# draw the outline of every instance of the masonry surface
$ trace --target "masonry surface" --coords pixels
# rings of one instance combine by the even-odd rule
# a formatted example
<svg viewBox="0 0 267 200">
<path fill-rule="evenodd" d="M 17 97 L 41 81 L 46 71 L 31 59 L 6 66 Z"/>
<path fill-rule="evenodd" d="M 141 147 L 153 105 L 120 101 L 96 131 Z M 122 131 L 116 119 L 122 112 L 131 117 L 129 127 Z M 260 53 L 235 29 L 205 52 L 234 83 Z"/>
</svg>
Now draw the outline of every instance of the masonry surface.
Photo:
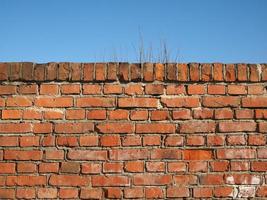
<svg viewBox="0 0 267 200">
<path fill-rule="evenodd" d="M 240 199 L 267 199 L 267 151 L 266 144 L 267 122 L 267 97 L 266 93 L 267 79 L 267 64 L 231 64 L 213 63 L 209 64 L 189 63 L 185 64 L 179 63 L 168 64 L 152 63 L 137 64 L 121 63 L 56 63 L 38 64 L 26 62 L 22 63 L 0 63 L 0 199 L 57 199 L 180 199 Z"/>
</svg>

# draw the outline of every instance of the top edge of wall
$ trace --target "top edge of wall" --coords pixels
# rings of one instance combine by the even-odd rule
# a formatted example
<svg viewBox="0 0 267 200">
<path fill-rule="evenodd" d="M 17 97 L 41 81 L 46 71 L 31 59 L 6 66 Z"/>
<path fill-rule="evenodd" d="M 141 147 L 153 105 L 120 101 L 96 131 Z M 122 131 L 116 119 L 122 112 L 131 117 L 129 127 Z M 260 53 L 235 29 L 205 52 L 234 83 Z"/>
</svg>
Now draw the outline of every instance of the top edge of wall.
<svg viewBox="0 0 267 200">
<path fill-rule="evenodd" d="M 4 62 L 0 64 L 0 82 L 12 81 L 33 82 L 49 82 L 53 81 L 62 82 L 123 82 L 203 82 L 263 82 L 267 81 L 267 64 L 255 64 L 237 63 L 233 64 L 215 63 L 143 63 L 128 63 L 124 62 L 94 63 L 55 62 L 45 63 L 19 62 Z"/>
</svg>

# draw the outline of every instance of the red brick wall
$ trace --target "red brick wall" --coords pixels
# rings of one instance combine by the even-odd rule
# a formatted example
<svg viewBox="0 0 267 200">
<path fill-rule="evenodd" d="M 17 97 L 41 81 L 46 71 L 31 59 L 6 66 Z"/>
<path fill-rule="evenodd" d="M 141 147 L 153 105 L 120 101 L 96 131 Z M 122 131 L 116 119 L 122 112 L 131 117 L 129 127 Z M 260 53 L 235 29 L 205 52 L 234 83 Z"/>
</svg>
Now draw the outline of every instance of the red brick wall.
<svg viewBox="0 0 267 200">
<path fill-rule="evenodd" d="M 0 199 L 40 198 L 107 199 L 149 198 L 160 199 L 186 197 L 184 198 L 210 198 L 267 197 L 267 151 L 266 144 L 267 122 L 267 97 L 266 93 L 267 65 L 231 64 L 200 64 L 196 63 L 184 64 L 152 64 L 104 63 L 54 63 L 44 64 L 22 63 L 0 63 Z"/>
</svg>

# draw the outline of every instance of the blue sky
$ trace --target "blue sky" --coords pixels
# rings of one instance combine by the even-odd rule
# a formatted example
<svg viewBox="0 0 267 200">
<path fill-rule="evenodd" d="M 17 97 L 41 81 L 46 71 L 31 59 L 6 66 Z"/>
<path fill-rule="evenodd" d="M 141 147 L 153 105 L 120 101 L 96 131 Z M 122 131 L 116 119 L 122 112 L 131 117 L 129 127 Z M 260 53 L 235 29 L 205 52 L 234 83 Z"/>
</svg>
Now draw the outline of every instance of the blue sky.
<svg viewBox="0 0 267 200">
<path fill-rule="evenodd" d="M 35 62 L 64 61 L 80 62 L 111 61 L 121 61 L 138 62 L 139 47 L 143 46 L 147 54 L 152 52 L 152 61 L 159 61 L 162 50 L 162 44 L 166 44 L 172 60 L 180 62 L 239 62 L 260 63 L 267 62 L 267 0 L 261 0 L 42 0 L 0 0 L 0 61 L 31 61 Z"/>
</svg>

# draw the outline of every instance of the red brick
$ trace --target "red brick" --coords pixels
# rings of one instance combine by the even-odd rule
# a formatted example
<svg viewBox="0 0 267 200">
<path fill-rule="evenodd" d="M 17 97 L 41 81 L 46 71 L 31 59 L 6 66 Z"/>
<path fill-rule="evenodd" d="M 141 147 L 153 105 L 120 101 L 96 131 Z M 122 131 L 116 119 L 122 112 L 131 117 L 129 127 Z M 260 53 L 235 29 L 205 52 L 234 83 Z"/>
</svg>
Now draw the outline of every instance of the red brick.
<svg viewBox="0 0 267 200">
<path fill-rule="evenodd" d="M 181 146 L 183 145 L 183 141 L 184 141 L 182 136 L 176 136 L 178 135 L 172 136 L 174 135 L 166 137 L 165 141 L 165 145 L 168 146 Z"/>
<path fill-rule="evenodd" d="M 142 161 L 128 161 L 126 162 L 125 163 L 124 170 L 127 172 L 144 172 L 144 162 Z"/>
<path fill-rule="evenodd" d="M 18 137 L 10 136 L 2 136 L 4 137 L 0 137 L 0 146 L 3 147 L 14 146 L 18 146 Z"/>
<path fill-rule="evenodd" d="M 178 84 L 180 85 L 167 85 L 166 92 L 167 95 L 175 95 L 184 94 L 186 93 L 185 88 L 185 86 L 183 85 Z"/>
<path fill-rule="evenodd" d="M 22 147 L 26 147 L 39 146 L 40 144 L 40 137 L 38 136 L 22 136 L 24 137 L 20 137 L 20 146 Z"/>
<path fill-rule="evenodd" d="M 249 65 L 250 73 L 249 80 L 253 82 L 255 82 L 259 81 L 260 77 L 259 71 L 257 65 L 255 64 L 251 64 Z"/>
<path fill-rule="evenodd" d="M 225 108 L 221 108 L 223 109 L 216 109 L 215 112 L 215 119 L 232 119 L 234 115 L 233 116 L 233 111 L 231 109 Z"/>
<path fill-rule="evenodd" d="M 209 198 L 207 197 L 212 197 L 212 188 L 205 188 L 201 187 L 203 188 L 194 188 L 193 191 L 193 197 L 199 198 L 202 197 L 202 198 L 204 197 Z"/>
<path fill-rule="evenodd" d="M 203 101 L 202 103 L 204 107 L 238 107 L 240 103 L 240 99 L 239 97 L 225 96 L 222 96 L 218 97 L 203 97 Z"/>
<path fill-rule="evenodd" d="M 86 136 L 80 136 L 79 140 L 80 146 L 98 146 L 98 136 L 94 135 L 88 135 Z"/>
<path fill-rule="evenodd" d="M 213 110 L 211 109 L 204 108 L 200 109 L 196 108 L 198 109 L 193 110 L 193 117 L 196 119 L 209 119 L 213 118 Z"/>
<path fill-rule="evenodd" d="M 34 104 L 39 107 L 44 107 L 53 108 L 60 107 L 58 108 L 68 107 L 72 107 L 73 105 L 73 98 L 71 97 L 39 97 L 35 100 Z"/>
<path fill-rule="evenodd" d="M 111 107 L 115 106 L 115 99 L 110 97 L 81 97 L 76 99 L 76 106 L 79 107 Z"/>
<path fill-rule="evenodd" d="M 69 199 L 72 198 L 76 198 L 77 200 L 78 196 L 78 189 L 76 188 L 60 188 L 59 191 L 59 198 Z"/>
<path fill-rule="evenodd" d="M 199 136 L 193 135 L 195 136 L 187 136 L 186 144 L 189 146 L 201 146 L 205 144 L 205 137 L 203 136 Z"/>
<path fill-rule="evenodd" d="M 144 197 L 144 193 L 143 188 L 137 187 L 133 187 L 129 188 L 125 188 L 124 193 L 124 197 L 127 198 L 140 198 Z"/>
<path fill-rule="evenodd" d="M 166 66 L 166 79 L 172 81 L 178 80 L 177 79 L 177 68 L 176 64 L 171 63 L 167 63 Z"/>
<path fill-rule="evenodd" d="M 249 85 L 247 86 L 248 88 L 248 94 L 261 95 L 264 93 L 264 86 L 262 85 Z"/>
<path fill-rule="evenodd" d="M 228 94 L 235 95 L 242 95 L 247 94 L 247 91 L 246 86 L 242 85 L 228 85 L 227 90 L 228 88 Z"/>
<path fill-rule="evenodd" d="M 223 64 L 221 63 L 214 63 L 213 66 L 213 77 L 214 81 L 223 81 L 224 76 L 223 75 Z"/>
<path fill-rule="evenodd" d="M 215 122 L 203 121 L 188 121 L 180 124 L 180 132 L 183 133 L 202 133 L 202 132 L 206 133 L 211 132 L 215 132 L 215 128 L 216 126 Z"/>
<path fill-rule="evenodd" d="M 101 85 L 93 84 L 84 84 L 82 88 L 82 93 L 86 95 L 91 94 L 101 94 L 102 89 Z"/>
<path fill-rule="evenodd" d="M 122 139 L 122 146 L 140 146 L 141 144 L 141 137 L 137 135 L 133 135 L 129 136 L 124 136 Z"/>
<path fill-rule="evenodd" d="M 172 118 L 175 120 L 184 120 L 193 118 L 191 116 L 191 111 L 188 109 L 181 109 L 179 110 L 174 110 L 172 113 Z"/>
<path fill-rule="evenodd" d="M 168 198 L 172 198 L 179 197 L 177 198 L 185 197 L 189 197 L 190 193 L 189 194 L 189 189 L 184 187 L 179 187 L 175 186 L 177 187 L 171 187 L 167 188 L 167 196 Z"/>
<path fill-rule="evenodd" d="M 28 123 L 1 123 L 0 126 L 0 133 L 24 133 L 31 132 L 32 130 L 31 125 Z"/>
<path fill-rule="evenodd" d="M 32 102 L 33 103 L 31 98 L 29 98 L 21 96 L 16 96 L 12 97 L 8 97 L 6 101 L 7 108 L 8 107 L 27 107 L 32 106 Z"/>
<path fill-rule="evenodd" d="M 43 133 L 41 134 L 47 133 L 51 133 L 53 128 L 52 125 L 52 123 L 36 123 L 34 124 L 33 125 L 33 132 L 36 133 Z"/>
<path fill-rule="evenodd" d="M 217 149 L 217 158 L 222 159 L 248 159 L 255 158 L 255 150 L 253 149 L 246 149 L 238 148 L 240 149 L 235 148 L 237 149 Z"/>
<path fill-rule="evenodd" d="M 250 134 L 252 135 L 248 135 L 248 145 L 258 145 L 256 146 L 261 145 L 265 145 L 266 143 L 266 136 L 263 134 Z"/>
<path fill-rule="evenodd" d="M 227 161 L 212 161 L 211 163 L 210 161 L 211 170 L 215 172 L 221 172 L 228 171 L 229 167 L 229 162 Z"/>
<path fill-rule="evenodd" d="M 43 162 L 39 164 L 39 173 L 57 173 L 59 170 L 59 163 L 53 163 L 55 162 L 49 163 L 45 163 Z"/>
<path fill-rule="evenodd" d="M 153 110 L 152 112 L 151 110 L 151 114 L 150 116 L 151 120 L 168 120 L 169 118 L 169 112 L 166 110 Z"/>
<path fill-rule="evenodd" d="M 267 186 L 262 186 L 258 187 L 256 194 L 257 197 L 267 197 Z"/>
<path fill-rule="evenodd" d="M 254 117 L 254 111 L 252 110 L 246 109 L 242 109 L 240 110 L 235 110 L 235 114 L 237 119 L 253 119 Z"/>
<path fill-rule="evenodd" d="M 60 172 L 65 173 L 79 173 L 80 171 L 80 164 L 76 162 L 62 162 L 60 168 Z"/>
<path fill-rule="evenodd" d="M 68 109 L 70 110 L 66 110 L 65 115 L 66 115 L 66 119 L 71 119 L 76 120 L 81 119 L 85 119 L 85 110 L 81 109 Z"/>
<path fill-rule="evenodd" d="M 9 64 L 9 72 L 10 70 L 9 75 L 10 73 L 9 78 L 9 79 L 13 81 L 18 80 L 19 80 L 21 73 L 21 63 L 13 62 Z"/>
<path fill-rule="evenodd" d="M 15 163 L 0 163 L 0 167 L 1 171 L 0 169 L 0 174 L 14 174 L 15 172 L 15 166 L 16 168 Z"/>
<path fill-rule="evenodd" d="M 17 198 L 24 199 L 32 199 L 36 198 L 36 195 L 35 188 L 31 188 L 27 187 L 29 188 L 17 188 L 16 195 Z"/>
<path fill-rule="evenodd" d="M 168 185 L 172 182 L 172 178 L 171 175 L 156 175 L 147 173 L 145 174 L 138 174 L 133 176 L 133 185 L 139 186 L 143 186 L 148 185 L 148 186 L 153 185 Z"/>
<path fill-rule="evenodd" d="M 108 63 L 107 72 L 107 79 L 110 80 L 116 80 L 117 78 L 117 63 Z"/>
<path fill-rule="evenodd" d="M 127 120 L 129 115 L 129 111 L 128 110 L 116 109 L 118 110 L 113 110 L 109 111 L 109 119 L 112 120 Z"/>
<path fill-rule="evenodd" d="M 220 94 L 225 94 L 225 85 L 208 85 L 207 90 L 208 90 L 208 94 L 213 94 L 211 95 Z"/>
<path fill-rule="evenodd" d="M 164 172 L 165 170 L 165 163 L 163 162 L 146 162 L 146 168 L 147 172 Z"/>
<path fill-rule="evenodd" d="M 111 188 L 106 188 L 105 191 L 105 196 L 106 198 L 115 199 L 120 199 L 122 198 L 121 189 L 119 188 L 113 187 L 109 187 Z"/>
<path fill-rule="evenodd" d="M 155 80 L 162 81 L 164 80 L 165 76 L 165 66 L 161 63 L 156 63 L 155 66 Z"/>
<path fill-rule="evenodd" d="M 78 175 L 51 175 L 49 180 L 49 184 L 53 186 L 88 186 L 90 178 L 89 180 L 87 177 L 83 177 Z"/>
<path fill-rule="evenodd" d="M 78 146 L 78 141 L 77 137 L 60 136 L 58 137 L 57 138 L 57 145 L 60 146 L 70 147 L 74 147 Z"/>
<path fill-rule="evenodd" d="M 134 110 L 132 111 L 131 111 L 130 115 L 130 119 L 133 120 L 147 120 L 148 118 L 148 111 L 146 110 Z"/>
<path fill-rule="evenodd" d="M 124 82 L 129 80 L 129 63 L 119 63 L 119 75 L 118 73 L 120 81 Z"/>
<path fill-rule="evenodd" d="M 225 183 L 228 184 L 247 185 L 256 185 L 260 184 L 261 180 L 261 177 L 257 175 L 251 174 L 230 174 L 225 176 Z"/>
<path fill-rule="evenodd" d="M 247 161 L 231 161 L 230 165 L 231 167 L 231 171 L 245 171 L 249 170 L 250 166 L 249 162 Z"/>
<path fill-rule="evenodd" d="M 15 199 L 15 189 L 8 189 L 0 188 L 0 198 L 5 199 Z"/>
<path fill-rule="evenodd" d="M 46 150 L 45 153 L 45 159 L 50 160 L 63 160 L 64 158 L 64 152 L 63 150 L 49 149 L 50 150 Z"/>
<path fill-rule="evenodd" d="M 43 114 L 44 119 L 51 120 L 63 119 L 63 111 L 60 111 L 51 110 L 47 111 L 44 111 Z"/>
<path fill-rule="evenodd" d="M 168 165 L 168 172 L 185 172 L 186 170 L 186 163 L 184 162 L 169 162 Z"/>
<path fill-rule="evenodd" d="M 224 145 L 224 143 L 225 137 L 221 135 L 208 135 L 207 138 L 207 145 L 210 146 L 220 146 Z"/>
<path fill-rule="evenodd" d="M 68 80 L 69 78 L 70 72 L 70 68 L 69 63 L 59 63 L 58 66 L 58 79 L 61 80 Z"/>
<path fill-rule="evenodd" d="M 124 93 L 127 95 L 138 95 L 143 94 L 143 86 L 140 84 L 127 84 L 124 89 Z"/>
<path fill-rule="evenodd" d="M 40 94 L 45 95 L 57 95 L 59 92 L 59 88 L 57 84 L 41 84 L 40 87 Z"/>
<path fill-rule="evenodd" d="M 266 172 L 267 170 L 267 162 L 261 161 L 255 161 L 251 163 L 251 170 L 253 171 L 262 172 Z"/>
<path fill-rule="evenodd" d="M 167 159 L 174 160 L 181 159 L 182 157 L 182 151 L 179 149 L 168 148 L 164 149 L 156 148 L 158 149 L 155 149 L 151 150 L 151 159 L 153 159 L 154 161 L 154 159 L 158 160 Z"/>
<path fill-rule="evenodd" d="M 0 85 L 0 95 L 9 95 L 17 93 L 16 92 L 16 86 L 12 85 Z"/>
<path fill-rule="evenodd" d="M 107 123 L 101 123 L 97 124 L 96 129 L 98 132 L 103 133 L 133 133 L 134 129 L 134 125 L 130 123 L 126 122 L 122 123 L 111 122 Z"/>
<path fill-rule="evenodd" d="M 22 118 L 27 120 L 34 119 L 40 119 L 42 118 L 42 114 L 41 111 L 32 109 L 28 109 L 23 111 L 23 115 Z"/>
<path fill-rule="evenodd" d="M 56 63 L 48 63 L 47 67 L 46 68 L 46 80 L 47 80 L 51 81 L 56 80 L 57 76 L 58 68 L 58 64 Z"/>
<path fill-rule="evenodd" d="M 120 146 L 120 137 L 116 135 L 109 135 L 107 136 L 101 136 L 100 139 L 100 145 L 104 147 L 109 147 Z"/>
<path fill-rule="evenodd" d="M 106 110 L 88 110 L 87 113 L 87 119 L 103 120 L 106 119 Z"/>
<path fill-rule="evenodd" d="M 199 81 L 200 79 L 200 74 L 199 65 L 196 63 L 190 63 L 189 66 L 189 70 L 190 80 L 193 81 Z"/>
<path fill-rule="evenodd" d="M 103 172 L 106 173 L 122 173 L 123 165 L 122 163 L 103 163 Z"/>
<path fill-rule="evenodd" d="M 118 101 L 118 106 L 121 107 L 142 107 L 146 108 L 153 107 L 151 108 L 155 107 L 155 109 L 158 105 L 158 100 L 155 98 L 119 98 Z"/>
<path fill-rule="evenodd" d="M 127 176 L 111 175 L 109 176 L 92 176 L 92 185 L 93 187 L 100 186 L 100 187 L 107 186 L 128 186 L 130 185 L 130 181 L 128 177 Z"/>
<path fill-rule="evenodd" d="M 80 84 L 63 84 L 65 85 L 61 85 L 61 94 L 79 94 L 80 92 Z"/>
<path fill-rule="evenodd" d="M 103 150 L 70 150 L 68 153 L 68 158 L 71 160 L 94 160 L 92 161 L 101 160 L 106 160 L 107 158 L 107 151 Z"/>
<path fill-rule="evenodd" d="M 37 193 L 37 197 L 40 198 L 56 198 L 57 196 L 57 189 L 55 188 L 38 188 Z"/>
<path fill-rule="evenodd" d="M 185 150 L 183 151 L 183 155 L 185 160 L 208 160 L 212 159 L 212 151 L 208 150 L 201 150 L 198 149 L 194 150 Z"/>
<path fill-rule="evenodd" d="M 0 79 L 1 81 L 6 80 L 8 80 L 8 64 L 6 63 L 0 63 Z"/>
<path fill-rule="evenodd" d="M 100 188 L 92 188 L 88 189 L 86 188 L 82 188 L 80 193 L 80 197 L 83 199 L 102 199 L 102 189 Z"/>
<path fill-rule="evenodd" d="M 161 137 L 158 135 L 154 135 L 156 136 L 144 136 L 143 139 L 143 145 L 146 146 L 156 146 L 161 144 Z"/>
<path fill-rule="evenodd" d="M 83 75 L 83 80 L 88 81 L 92 81 L 94 77 L 94 63 L 84 63 L 83 68 L 84 69 L 83 73 L 84 77 Z"/>
<path fill-rule="evenodd" d="M 223 186 L 219 187 L 215 187 L 214 190 L 214 196 L 217 197 L 221 198 L 224 197 L 233 197 L 234 188 L 227 186 Z"/>
<path fill-rule="evenodd" d="M 26 84 L 28 85 L 24 84 L 26 85 L 19 85 L 18 88 L 18 93 L 21 94 L 36 94 L 38 89 L 38 86 L 35 84 Z"/>
<path fill-rule="evenodd" d="M 204 94 L 206 93 L 206 90 L 205 85 L 201 85 L 197 84 L 199 85 L 188 85 L 188 93 L 189 95 Z"/>
<path fill-rule="evenodd" d="M 175 124 L 163 123 L 152 123 L 150 124 L 136 124 L 136 133 L 167 133 L 175 133 Z"/>
<path fill-rule="evenodd" d="M 138 149 L 134 148 L 136 149 L 114 149 L 109 151 L 109 158 L 112 160 L 141 160 L 148 159 L 149 155 L 149 153 L 148 149 Z"/>
<path fill-rule="evenodd" d="M 222 132 L 241 132 L 245 131 L 247 132 L 256 131 L 256 124 L 255 122 L 247 121 L 239 121 L 237 122 L 219 122 L 219 131 Z"/>
<path fill-rule="evenodd" d="M 4 153 L 4 159 L 7 160 L 28 160 L 26 161 L 35 160 L 41 160 L 43 155 L 42 151 L 38 150 L 5 150 Z"/>
<path fill-rule="evenodd" d="M 8 176 L 6 181 L 6 185 L 9 186 L 38 186 L 45 185 L 47 181 L 47 177 L 45 176 L 41 176 L 29 175 L 31 176 L 25 175 L 21 175 L 17 176 Z"/>
<path fill-rule="evenodd" d="M 250 108 L 257 107 L 267 107 L 267 98 L 263 97 L 246 97 L 242 98 L 242 106 L 245 107 L 252 107 Z"/>
<path fill-rule="evenodd" d="M 151 63 L 144 63 L 143 70 L 143 77 L 144 81 L 154 81 L 154 76 L 153 72 L 154 72 L 153 68 L 153 64 Z"/>
<path fill-rule="evenodd" d="M 22 110 L 2 110 L 2 119 L 20 119 L 22 116 Z"/>
<path fill-rule="evenodd" d="M 145 198 L 150 199 L 159 199 L 164 197 L 164 193 L 162 189 L 157 187 L 148 187 L 146 188 L 145 189 Z"/>
<path fill-rule="evenodd" d="M 80 81 L 81 79 L 82 74 L 81 72 L 82 64 L 80 63 L 70 63 L 70 68 L 71 72 L 70 79 L 73 81 Z"/>
<path fill-rule="evenodd" d="M 224 184 L 224 182 L 223 175 L 217 174 L 205 174 L 207 175 L 202 175 L 200 178 L 200 183 L 203 185 L 220 185 Z"/>
<path fill-rule="evenodd" d="M 158 95 L 163 94 L 164 90 L 164 85 L 158 84 L 147 84 L 145 87 L 145 93 L 147 94 L 154 95 Z"/>
<path fill-rule="evenodd" d="M 226 64 L 225 67 L 225 81 L 230 82 L 231 82 L 236 80 L 236 77 L 235 72 L 236 74 L 235 65 L 233 64 Z"/>
<path fill-rule="evenodd" d="M 198 107 L 199 105 L 199 98 L 197 97 L 177 97 L 175 98 L 161 98 L 161 102 L 164 106 L 165 107 L 175 108 L 176 107 L 189 107 L 187 108 Z"/>
<path fill-rule="evenodd" d="M 55 124 L 55 133 L 72 133 L 70 134 L 79 133 L 86 133 L 92 131 L 93 131 L 94 128 L 93 123 L 89 122 L 79 122 L 75 123 L 69 122 L 65 122 L 67 123 L 59 123 Z"/>
<path fill-rule="evenodd" d="M 122 94 L 122 87 L 121 85 L 117 85 L 111 84 L 113 85 L 104 85 L 104 86 L 103 90 L 104 94 Z"/>
<path fill-rule="evenodd" d="M 102 168 L 101 169 L 101 164 L 95 163 L 82 163 L 82 173 L 85 174 L 98 174 L 100 173 Z"/>
<path fill-rule="evenodd" d="M 237 80 L 240 81 L 247 81 L 248 79 L 247 74 L 248 66 L 245 64 L 238 64 L 237 67 Z"/>
</svg>

